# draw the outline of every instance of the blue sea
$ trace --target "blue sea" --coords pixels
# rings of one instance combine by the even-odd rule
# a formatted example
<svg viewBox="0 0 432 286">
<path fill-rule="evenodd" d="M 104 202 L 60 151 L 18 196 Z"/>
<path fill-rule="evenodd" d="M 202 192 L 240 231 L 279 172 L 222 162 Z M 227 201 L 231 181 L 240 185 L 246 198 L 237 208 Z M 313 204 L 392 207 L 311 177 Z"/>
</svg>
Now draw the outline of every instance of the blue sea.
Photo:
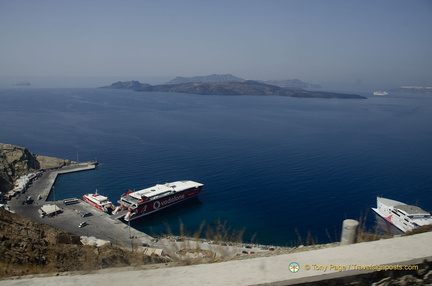
<svg viewBox="0 0 432 286">
<path fill-rule="evenodd" d="M 198 200 L 133 222 L 132 226 L 151 234 L 179 233 L 181 224 L 191 234 L 204 224 L 212 226 L 221 221 L 231 230 L 244 230 L 243 240 L 266 244 L 289 245 L 304 243 L 308 236 L 319 243 L 339 240 L 342 221 L 348 218 L 365 220 L 366 227 L 371 230 L 381 223 L 369 208 L 376 206 L 376 196 L 383 196 L 432 210 L 432 97 L 407 94 L 372 96 L 373 89 L 347 90 L 342 91 L 368 96 L 366 100 L 312 99 L 269 96 L 209 96 L 168 93 L 144 93 L 127 90 L 113 90 L 93 88 L 16 88 L 0 89 L 0 142 L 24 146 L 36 154 L 81 161 L 96 160 L 101 163 L 96 170 L 59 176 L 55 186 L 56 199 L 79 197 L 96 189 L 114 202 L 128 189 L 141 189 L 155 184 L 187 179 L 203 183 L 204 187 Z"/>
</svg>

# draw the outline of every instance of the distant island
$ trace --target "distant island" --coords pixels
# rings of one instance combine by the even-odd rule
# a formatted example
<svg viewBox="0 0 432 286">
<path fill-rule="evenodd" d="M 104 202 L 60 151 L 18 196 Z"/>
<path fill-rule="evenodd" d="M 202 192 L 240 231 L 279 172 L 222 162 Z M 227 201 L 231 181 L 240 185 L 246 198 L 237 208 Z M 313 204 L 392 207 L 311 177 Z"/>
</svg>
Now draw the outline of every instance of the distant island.
<svg viewBox="0 0 432 286">
<path fill-rule="evenodd" d="M 351 94 L 316 91 L 310 91 L 300 88 L 291 88 L 268 84 L 263 82 L 251 80 L 217 80 L 229 78 L 233 75 L 212 75 L 207 77 L 195 77 L 190 79 L 199 81 L 187 81 L 188 78 L 184 78 L 178 77 L 169 82 L 174 82 L 185 81 L 181 83 L 154 85 L 132 81 L 124 82 L 120 81 L 100 88 L 115 89 L 129 89 L 142 92 L 170 92 L 205 95 L 262 95 L 267 96 L 271 95 L 295 97 L 310 98 L 332 98 L 355 99 L 364 99 L 367 98 L 359 95 Z M 212 79 L 217 81 L 204 81 Z"/>
<path fill-rule="evenodd" d="M 19 81 L 21 82 L 17 82 L 12 85 L 21 86 L 30 86 L 31 84 L 29 82 L 25 81 Z"/>
<path fill-rule="evenodd" d="M 412 86 L 402 86 L 398 88 L 391 89 L 390 92 L 407 93 L 413 93 L 428 94 L 432 94 L 432 87 L 428 87 Z"/>
</svg>

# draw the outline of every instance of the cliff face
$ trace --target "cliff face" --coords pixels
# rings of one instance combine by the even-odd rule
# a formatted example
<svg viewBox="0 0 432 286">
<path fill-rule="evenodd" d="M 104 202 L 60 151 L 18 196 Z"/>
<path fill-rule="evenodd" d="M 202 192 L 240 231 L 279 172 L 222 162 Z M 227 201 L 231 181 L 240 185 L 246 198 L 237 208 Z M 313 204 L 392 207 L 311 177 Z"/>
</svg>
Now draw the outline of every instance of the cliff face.
<svg viewBox="0 0 432 286">
<path fill-rule="evenodd" d="M 70 160 L 60 159 L 51 157 L 36 155 L 30 152 L 26 148 L 10 144 L 0 143 L 0 191 L 6 191 L 11 189 L 15 180 L 21 176 L 35 171 L 41 169 L 54 168 L 72 164 Z"/>
</svg>

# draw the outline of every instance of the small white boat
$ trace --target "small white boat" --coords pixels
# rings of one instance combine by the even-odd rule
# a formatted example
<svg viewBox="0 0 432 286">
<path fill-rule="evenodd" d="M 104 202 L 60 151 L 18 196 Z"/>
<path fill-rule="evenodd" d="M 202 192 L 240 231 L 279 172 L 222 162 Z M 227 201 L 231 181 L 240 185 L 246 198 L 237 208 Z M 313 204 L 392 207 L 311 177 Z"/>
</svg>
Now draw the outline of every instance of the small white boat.
<svg viewBox="0 0 432 286">
<path fill-rule="evenodd" d="M 111 213 L 114 209 L 114 207 L 110 200 L 106 197 L 99 194 L 98 195 L 97 189 L 94 194 L 87 194 L 83 196 L 83 200 L 85 201 L 96 208 L 102 211 L 107 213 Z"/>
<path fill-rule="evenodd" d="M 384 91 L 376 91 L 372 93 L 375 95 L 383 96 L 388 95 L 388 93 Z"/>
<path fill-rule="evenodd" d="M 430 213 L 416 206 L 410 205 L 397 201 L 380 197 L 377 197 L 377 208 L 372 208 L 372 210 L 387 221 L 394 225 L 401 231 L 406 232 L 414 229 L 420 226 L 432 224 L 432 217 Z"/>
</svg>

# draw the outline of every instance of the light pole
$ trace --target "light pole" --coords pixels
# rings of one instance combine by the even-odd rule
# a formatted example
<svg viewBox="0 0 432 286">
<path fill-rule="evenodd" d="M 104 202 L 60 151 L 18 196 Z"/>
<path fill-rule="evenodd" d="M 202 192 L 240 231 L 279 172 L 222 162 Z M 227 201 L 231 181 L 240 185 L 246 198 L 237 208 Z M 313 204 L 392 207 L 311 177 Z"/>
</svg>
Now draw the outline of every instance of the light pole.
<svg viewBox="0 0 432 286">
<path fill-rule="evenodd" d="M 79 159 L 78 146 L 76 145 L 77 159 L 77 163 L 79 163 Z"/>
<path fill-rule="evenodd" d="M 133 252 L 133 238 L 131 234 L 130 224 L 130 220 L 128 220 L 129 232 L 129 237 L 131 244 L 131 249 Z"/>
</svg>

